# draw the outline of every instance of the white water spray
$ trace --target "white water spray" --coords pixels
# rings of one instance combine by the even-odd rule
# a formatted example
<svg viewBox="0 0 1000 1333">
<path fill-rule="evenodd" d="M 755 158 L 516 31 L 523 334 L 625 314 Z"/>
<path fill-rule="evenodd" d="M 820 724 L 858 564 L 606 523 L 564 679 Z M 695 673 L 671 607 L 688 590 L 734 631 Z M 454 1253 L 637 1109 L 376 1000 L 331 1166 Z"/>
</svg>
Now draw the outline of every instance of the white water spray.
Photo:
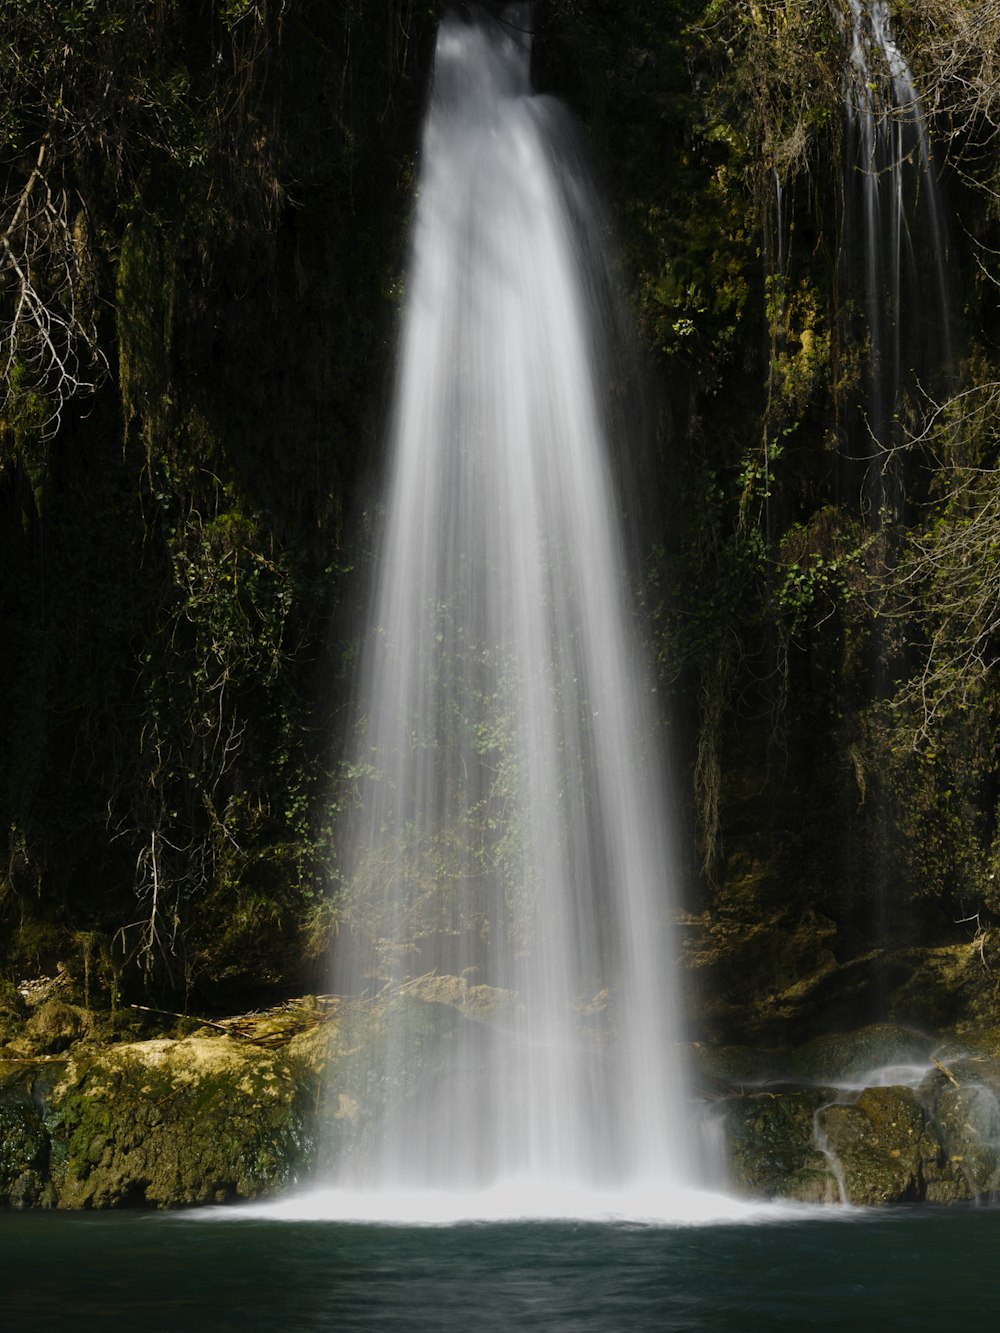
<svg viewBox="0 0 1000 1333">
<path fill-rule="evenodd" d="M 375 1215 L 392 1214 L 391 1195 L 493 1193 L 506 1212 L 578 1212 L 581 1198 L 642 1197 L 642 1213 L 667 1213 L 694 1173 L 673 978 L 671 838 L 649 684 L 637 658 L 608 455 L 602 289 L 596 221 L 564 111 L 531 91 L 525 15 L 514 8 L 501 21 L 445 19 L 439 31 L 433 90 L 426 126 L 392 427 L 392 471 L 364 675 L 360 813 L 350 854 L 336 985 L 342 995 L 379 997 L 356 1008 L 376 1034 L 377 1066 L 340 1073 L 336 1186 Z"/>
</svg>

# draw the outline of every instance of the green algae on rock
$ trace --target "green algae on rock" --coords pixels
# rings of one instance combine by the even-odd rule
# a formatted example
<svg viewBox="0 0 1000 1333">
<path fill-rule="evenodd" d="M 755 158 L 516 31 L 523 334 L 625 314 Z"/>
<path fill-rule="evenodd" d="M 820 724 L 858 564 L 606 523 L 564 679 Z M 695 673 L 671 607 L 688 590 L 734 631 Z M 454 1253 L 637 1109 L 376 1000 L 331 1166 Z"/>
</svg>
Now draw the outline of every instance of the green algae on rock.
<svg viewBox="0 0 1000 1333">
<path fill-rule="evenodd" d="M 275 1053 L 221 1034 L 114 1044 L 93 1051 L 77 1045 L 64 1059 L 23 1059 L 0 1062 L 0 1201 L 16 1207 L 45 1202 L 62 1208 L 167 1207 L 259 1198 L 293 1186 L 311 1161 L 315 1146 L 309 1111 L 309 1090 L 299 1070 Z"/>
<path fill-rule="evenodd" d="M 755 1087 L 733 1080 L 727 1092 L 716 1086 L 727 1139 L 732 1185 L 750 1196 L 869 1206 L 912 1202 L 954 1204 L 990 1197 L 1000 1182 L 1000 1063 L 984 1053 L 937 1056 L 938 1045 L 928 1036 L 888 1024 L 877 1024 L 856 1033 L 816 1038 L 795 1052 L 768 1054 L 772 1069 L 782 1069 L 785 1082 L 760 1080 Z M 736 1068 L 754 1068 L 753 1052 L 741 1051 Z"/>
<path fill-rule="evenodd" d="M 812 1203 L 836 1203 L 839 1198 L 837 1183 L 828 1158 L 815 1139 L 815 1121 L 818 1110 L 832 1094 L 830 1089 L 800 1088 L 775 1091 L 762 1090 L 736 1098 L 726 1107 L 724 1124 L 729 1148 L 731 1183 L 739 1192 L 750 1196 L 768 1198 L 789 1198 Z"/>
<path fill-rule="evenodd" d="M 37 1107 L 25 1098 L 0 1101 L 0 1204 L 16 1208 L 32 1207 L 49 1201 L 46 1185 L 49 1161 L 49 1138 Z"/>
</svg>

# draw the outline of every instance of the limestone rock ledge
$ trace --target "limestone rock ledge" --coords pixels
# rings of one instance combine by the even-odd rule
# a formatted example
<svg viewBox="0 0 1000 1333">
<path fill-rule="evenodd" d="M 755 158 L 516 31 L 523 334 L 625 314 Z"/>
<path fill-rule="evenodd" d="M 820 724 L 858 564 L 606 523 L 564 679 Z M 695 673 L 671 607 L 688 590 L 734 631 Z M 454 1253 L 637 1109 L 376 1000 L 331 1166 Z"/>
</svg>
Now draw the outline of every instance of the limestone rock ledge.
<svg viewBox="0 0 1000 1333">
<path fill-rule="evenodd" d="M 356 1004 L 306 998 L 266 1015 L 247 1016 L 197 1028 L 188 1020 L 170 1034 L 108 1031 L 107 1018 L 55 999 L 9 1016 L 0 1044 L 0 1207 L 112 1208 L 189 1206 L 265 1198 L 305 1185 L 376 1130 L 385 1090 L 384 1047 L 390 1013 L 413 1053 L 404 1091 L 433 1121 L 423 1129 L 432 1142 L 437 1115 L 433 1089 L 449 1089 L 456 1069 L 480 1080 L 502 1029 L 488 1020 L 513 997 L 436 979 L 433 986 L 411 983 L 375 1000 Z M 793 1051 L 696 1046 L 690 1055 L 698 1087 L 724 1137 L 730 1188 L 748 1196 L 831 1204 L 966 1203 L 1000 1195 L 1000 1029 L 945 1042 L 885 1023 L 853 1034 L 818 1038 Z"/>
<path fill-rule="evenodd" d="M 126 1206 L 170 1207 L 258 1198 L 293 1187 L 313 1159 L 316 1081 L 305 1062 L 225 1034 L 195 1034 L 183 1038 L 71 1045 L 64 1055 L 0 1056 L 0 1207 L 112 1208 Z"/>
</svg>

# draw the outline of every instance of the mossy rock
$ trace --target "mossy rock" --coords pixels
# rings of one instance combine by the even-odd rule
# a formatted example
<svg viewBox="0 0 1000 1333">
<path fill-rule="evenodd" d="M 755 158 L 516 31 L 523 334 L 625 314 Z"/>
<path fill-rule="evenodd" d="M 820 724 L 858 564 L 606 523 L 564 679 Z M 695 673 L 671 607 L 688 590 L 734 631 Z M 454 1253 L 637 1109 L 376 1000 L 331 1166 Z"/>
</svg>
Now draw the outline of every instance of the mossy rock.
<svg viewBox="0 0 1000 1333">
<path fill-rule="evenodd" d="M 1000 1100 L 996 1088 L 985 1081 L 957 1086 L 945 1085 L 936 1101 L 935 1117 L 945 1154 L 954 1174 L 964 1180 L 972 1197 L 990 1195 L 1000 1190 Z"/>
<path fill-rule="evenodd" d="M 271 1052 L 222 1036 L 121 1044 L 92 1056 L 76 1055 L 48 1096 L 46 1118 L 53 1145 L 53 1179 L 60 1208 L 101 1208 L 140 1204 L 165 1207 L 261 1197 L 293 1186 L 307 1170 L 315 1151 L 311 1121 L 302 1088 L 287 1065 Z"/>
<path fill-rule="evenodd" d="M 712 1039 L 730 1043 L 784 1044 L 799 1031 L 815 1030 L 816 992 L 838 968 L 831 944 L 836 932 L 835 924 L 817 912 L 774 911 L 755 901 L 749 887 L 741 893 L 738 876 L 726 889 L 727 912 L 720 911 L 702 933 L 687 939 L 685 961 L 702 1031 Z M 752 873 L 746 876 L 755 894 L 759 888 Z"/>
<path fill-rule="evenodd" d="M 992 1025 L 980 1025 L 969 1031 L 964 1031 L 960 1039 L 962 1048 L 968 1053 L 966 1059 L 974 1062 L 991 1061 L 1000 1074 L 1000 1026 Z"/>
<path fill-rule="evenodd" d="M 924 1201 L 929 1193 L 940 1202 L 972 1197 L 963 1177 L 948 1160 L 942 1141 L 927 1111 L 909 1087 L 876 1087 L 865 1089 L 852 1104 L 829 1105 L 818 1112 L 816 1120 L 818 1135 L 838 1163 L 846 1202 L 857 1205 L 868 1205 Z"/>
<path fill-rule="evenodd" d="M 732 1185 L 745 1194 L 811 1201 L 838 1201 L 867 1206 L 913 1202 L 953 1204 L 991 1196 L 1000 1190 L 1000 1063 L 980 1053 L 933 1055 L 930 1038 L 888 1025 L 878 1025 L 849 1036 L 817 1039 L 798 1051 L 792 1061 L 806 1077 L 823 1072 L 832 1075 L 829 1084 L 770 1086 L 725 1102 L 724 1125 L 729 1147 Z M 868 1086 L 859 1091 L 850 1085 L 867 1071 L 884 1071 L 894 1063 L 928 1068 L 916 1086 Z M 743 1051 L 737 1063 L 749 1068 L 751 1053 Z"/>
<path fill-rule="evenodd" d="M 0 1206 L 19 1208 L 34 1206 L 46 1200 L 49 1157 L 49 1137 L 38 1109 L 28 1100 L 0 1101 Z"/>
<path fill-rule="evenodd" d="M 779 1053 L 760 1051 L 748 1046 L 734 1045 L 715 1046 L 694 1042 L 689 1049 L 689 1062 L 696 1080 L 703 1083 L 732 1087 L 755 1086 L 774 1078 L 776 1070 L 783 1061 Z"/>
<path fill-rule="evenodd" d="M 29 1011 L 27 1004 L 16 985 L 7 978 L 0 978 L 0 1015 L 5 1016 L 10 1015 L 20 1019 L 26 1018 Z"/>
<path fill-rule="evenodd" d="M 894 1024 L 875 1024 L 853 1033 L 822 1036 L 808 1042 L 797 1050 L 789 1063 L 789 1073 L 795 1077 L 828 1084 L 857 1083 L 878 1070 L 893 1066 L 929 1064 L 934 1041 L 920 1033 Z"/>
<path fill-rule="evenodd" d="M 64 1052 L 75 1042 L 85 1035 L 91 1026 L 91 1019 L 85 1010 L 56 999 L 50 999 L 41 1004 L 30 1016 L 20 1037 L 15 1044 L 25 1055 L 44 1054 L 52 1055 Z"/>
<path fill-rule="evenodd" d="M 896 1021 L 939 1032 L 952 1031 L 974 1038 L 984 1028 L 1000 1028 L 1000 996 L 995 975 L 986 969 L 977 946 L 970 942 L 911 952 L 897 958 L 904 980 L 891 992 L 891 1014 Z"/>
<path fill-rule="evenodd" d="M 1000 1108 L 994 1091 L 981 1087 L 949 1087 L 943 1090 L 937 1102 L 936 1119 L 948 1159 L 958 1169 L 966 1180 L 973 1195 L 988 1193 L 1000 1187 L 1000 1157 L 997 1150 L 1000 1143 Z"/>
<path fill-rule="evenodd" d="M 817 1112 L 834 1095 L 830 1089 L 806 1088 L 764 1091 L 733 1100 L 726 1105 L 724 1126 L 729 1146 L 731 1183 L 739 1192 L 755 1197 L 792 1199 L 807 1202 L 836 1202 L 840 1194 L 829 1162 L 816 1143 L 813 1130 Z"/>
<path fill-rule="evenodd" d="M 28 1007 L 14 984 L 5 980 L 0 980 L 0 1047 L 19 1034 L 29 1015 Z"/>
<path fill-rule="evenodd" d="M 440 975 L 436 974 L 416 979 L 407 984 L 405 992 L 407 998 L 456 1008 L 470 1018 L 489 1019 L 509 1008 L 517 1001 L 514 992 L 482 984 L 471 984 L 466 976 Z"/>
</svg>

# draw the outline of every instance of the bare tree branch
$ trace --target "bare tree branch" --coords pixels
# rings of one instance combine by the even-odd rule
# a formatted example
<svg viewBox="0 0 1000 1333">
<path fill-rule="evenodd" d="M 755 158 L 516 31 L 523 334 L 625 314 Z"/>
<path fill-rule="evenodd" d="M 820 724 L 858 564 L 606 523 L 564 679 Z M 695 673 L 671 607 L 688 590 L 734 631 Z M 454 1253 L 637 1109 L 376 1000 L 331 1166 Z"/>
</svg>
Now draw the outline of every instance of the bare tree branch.
<svg viewBox="0 0 1000 1333">
<path fill-rule="evenodd" d="M 40 436 L 47 440 L 57 432 L 65 405 L 74 396 L 93 392 L 107 372 L 107 360 L 98 345 L 92 296 L 87 279 L 86 228 L 83 216 L 74 227 L 68 190 L 54 182 L 48 133 L 40 140 L 34 165 L 22 186 L 10 185 L 0 204 L 0 414 L 5 414 L 17 393 L 32 393 L 34 410 L 40 415 Z"/>
</svg>

